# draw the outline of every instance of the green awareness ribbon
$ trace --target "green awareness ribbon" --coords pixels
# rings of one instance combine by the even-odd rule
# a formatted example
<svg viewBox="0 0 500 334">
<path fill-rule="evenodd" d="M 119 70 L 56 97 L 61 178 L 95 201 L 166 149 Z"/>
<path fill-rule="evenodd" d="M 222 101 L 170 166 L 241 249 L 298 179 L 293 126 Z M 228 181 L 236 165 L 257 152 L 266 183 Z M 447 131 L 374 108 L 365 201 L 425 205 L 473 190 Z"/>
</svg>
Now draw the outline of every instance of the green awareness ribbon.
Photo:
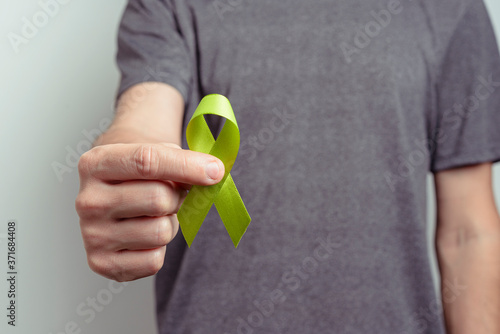
<svg viewBox="0 0 500 334">
<path fill-rule="evenodd" d="M 177 217 L 184 237 L 189 247 L 193 241 L 213 203 L 214 204 L 229 235 L 235 247 L 237 247 L 251 220 L 230 173 L 238 153 L 240 142 L 240 134 L 236 119 L 229 101 L 226 97 L 218 94 L 204 96 L 188 124 L 186 131 L 186 137 L 188 145 L 191 150 L 210 154 L 218 158 L 223 162 L 225 169 L 225 174 L 219 183 L 209 186 L 202 186 L 194 185 L 189 192 L 178 212 Z M 217 115 L 226 119 L 223 128 L 215 141 L 204 117 L 207 114 Z"/>
</svg>

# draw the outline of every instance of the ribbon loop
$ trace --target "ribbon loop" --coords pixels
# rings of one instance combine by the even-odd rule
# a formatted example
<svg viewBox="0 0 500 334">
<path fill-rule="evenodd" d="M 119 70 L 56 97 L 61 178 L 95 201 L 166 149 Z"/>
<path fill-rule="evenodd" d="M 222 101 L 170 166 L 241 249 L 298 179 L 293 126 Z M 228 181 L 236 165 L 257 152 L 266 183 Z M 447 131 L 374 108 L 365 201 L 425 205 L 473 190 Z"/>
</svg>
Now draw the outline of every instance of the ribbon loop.
<svg viewBox="0 0 500 334">
<path fill-rule="evenodd" d="M 218 94 L 212 94 L 204 97 L 198 106 L 189 123 L 186 130 L 186 137 L 188 145 L 191 150 L 210 154 L 220 159 L 224 164 L 225 172 L 221 181 L 217 184 L 210 186 L 200 186 L 196 185 L 192 187 L 180 208 L 177 215 L 182 232 L 187 243 L 190 247 L 210 208 L 214 204 L 235 247 L 237 247 L 251 220 L 230 173 L 238 153 L 240 142 L 240 134 L 236 119 L 228 99 Z M 223 127 L 216 140 L 214 138 L 204 118 L 205 114 L 217 115 L 226 119 Z"/>
</svg>

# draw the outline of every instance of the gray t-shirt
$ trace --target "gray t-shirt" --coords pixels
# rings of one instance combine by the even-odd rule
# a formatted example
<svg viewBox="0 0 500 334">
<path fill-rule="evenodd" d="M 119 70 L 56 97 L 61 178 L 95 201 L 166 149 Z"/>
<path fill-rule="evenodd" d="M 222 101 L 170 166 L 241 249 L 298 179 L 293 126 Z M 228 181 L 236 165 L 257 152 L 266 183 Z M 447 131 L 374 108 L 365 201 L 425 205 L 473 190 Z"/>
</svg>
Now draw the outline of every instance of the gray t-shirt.
<svg viewBox="0 0 500 334">
<path fill-rule="evenodd" d="M 161 333 L 222 333 L 389 333 L 394 334 L 443 333 L 442 310 L 433 288 L 426 236 L 426 177 L 429 172 L 500 159 L 500 64 L 496 41 L 482 0 L 348 0 L 129 0 L 119 32 L 118 64 L 123 74 L 118 93 L 142 81 L 160 81 L 178 88 L 186 102 L 185 127 L 203 95 L 221 93 L 230 99 L 241 131 L 241 148 L 231 175 L 253 219 L 237 250 L 234 246 L 213 206 L 189 250 L 180 232 L 168 247 L 165 264 L 156 279 L 158 320 Z M 464 293 L 460 281 L 445 281 L 444 302 L 453 302 Z M 216 132 L 220 120 L 210 119 L 211 128 Z"/>
</svg>

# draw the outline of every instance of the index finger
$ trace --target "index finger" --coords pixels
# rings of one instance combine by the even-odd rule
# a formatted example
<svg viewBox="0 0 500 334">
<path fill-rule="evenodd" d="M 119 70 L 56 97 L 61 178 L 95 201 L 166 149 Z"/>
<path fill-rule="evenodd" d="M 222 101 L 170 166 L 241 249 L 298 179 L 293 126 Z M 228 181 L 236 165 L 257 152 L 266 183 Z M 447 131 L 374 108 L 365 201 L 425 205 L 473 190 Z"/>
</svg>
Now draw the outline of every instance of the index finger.
<svg viewBox="0 0 500 334">
<path fill-rule="evenodd" d="M 144 144 L 114 144 L 98 146 L 87 152 L 80 158 L 79 167 L 81 173 L 84 169 L 92 176 L 99 179 L 108 181 L 147 180 L 167 180 L 189 184 L 204 185 L 211 185 L 220 181 L 224 174 L 224 165 L 219 159 L 211 155 L 173 147 L 161 144 Z"/>
</svg>

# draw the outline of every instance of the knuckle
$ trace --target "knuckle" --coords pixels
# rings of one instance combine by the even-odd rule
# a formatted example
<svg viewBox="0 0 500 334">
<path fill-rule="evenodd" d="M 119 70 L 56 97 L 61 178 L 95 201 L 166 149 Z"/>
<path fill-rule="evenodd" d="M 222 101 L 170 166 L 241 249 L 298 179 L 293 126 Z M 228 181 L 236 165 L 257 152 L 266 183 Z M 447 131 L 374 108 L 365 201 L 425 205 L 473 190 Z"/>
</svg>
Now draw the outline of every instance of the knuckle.
<svg viewBox="0 0 500 334">
<path fill-rule="evenodd" d="M 169 216 L 170 225 L 171 229 L 171 241 L 176 236 L 179 230 L 179 223 L 177 217 L 177 215 L 171 215 L 173 216 Z"/>
<path fill-rule="evenodd" d="M 101 231 L 91 226 L 84 226 L 82 225 L 81 229 L 82 237 L 86 249 L 88 253 L 91 253 L 103 249 L 106 244 L 106 239 Z"/>
<path fill-rule="evenodd" d="M 160 249 L 156 249 L 143 263 L 140 269 L 138 268 L 131 268 L 124 263 L 119 263 L 113 259 L 119 254 L 113 253 L 109 253 L 105 254 L 101 253 L 93 253 L 88 255 L 87 259 L 89 268 L 94 272 L 100 275 L 119 282 L 131 281 L 136 279 L 153 275 L 157 273 L 162 268 L 164 260 L 164 252 Z"/>
<path fill-rule="evenodd" d="M 97 166 L 99 161 L 99 157 L 102 153 L 103 149 L 101 146 L 97 146 L 83 153 L 80 157 L 78 163 L 78 171 L 81 176 L 89 175 Z"/>
<path fill-rule="evenodd" d="M 103 216 L 106 208 L 105 201 L 99 200 L 96 195 L 91 195 L 88 191 L 79 193 L 75 201 L 75 208 L 80 218 L 91 219 L 95 219 Z"/>
<path fill-rule="evenodd" d="M 170 223 L 168 219 L 168 217 L 162 217 L 159 221 L 157 225 L 157 244 L 161 246 L 167 245 L 172 239 L 172 228 Z"/>
<path fill-rule="evenodd" d="M 154 188 L 152 195 L 150 199 L 150 210 L 153 215 L 159 216 L 163 216 L 168 214 L 170 210 L 169 206 L 170 201 L 166 190 L 164 185 L 160 184 L 156 184 Z"/>
<path fill-rule="evenodd" d="M 144 178 L 155 178 L 158 173 L 159 169 L 160 154 L 157 146 L 152 144 L 141 144 L 136 150 L 133 157 L 134 166 L 138 174 L 139 175 Z"/>
<path fill-rule="evenodd" d="M 91 151 L 87 151 L 81 155 L 79 160 L 78 163 L 78 169 L 80 176 L 88 175 L 89 174 L 91 169 L 92 169 L 94 158 L 93 160 L 93 155 Z"/>
<path fill-rule="evenodd" d="M 123 282 L 130 281 L 136 278 L 137 277 L 134 277 L 130 274 L 128 269 L 116 264 L 110 267 L 109 272 L 110 277 L 118 282 Z"/>
<path fill-rule="evenodd" d="M 150 276 L 155 274 L 162 268 L 164 261 L 164 256 L 162 250 L 163 249 L 156 249 L 149 258 L 149 260 L 145 268 L 145 273 L 143 273 L 147 276 Z"/>
<path fill-rule="evenodd" d="M 110 254 L 96 254 L 88 257 L 88 264 L 90 269 L 94 272 L 98 274 L 107 278 L 112 279 L 118 282 L 123 282 L 128 281 L 136 279 L 130 275 L 129 270 L 121 265 L 120 265 L 113 260 L 113 257 L 117 254 L 112 253 Z"/>
<path fill-rule="evenodd" d="M 110 277 L 111 269 L 109 258 L 101 255 L 95 254 L 89 254 L 87 258 L 88 265 L 91 270 L 96 273 L 103 276 Z"/>
</svg>

